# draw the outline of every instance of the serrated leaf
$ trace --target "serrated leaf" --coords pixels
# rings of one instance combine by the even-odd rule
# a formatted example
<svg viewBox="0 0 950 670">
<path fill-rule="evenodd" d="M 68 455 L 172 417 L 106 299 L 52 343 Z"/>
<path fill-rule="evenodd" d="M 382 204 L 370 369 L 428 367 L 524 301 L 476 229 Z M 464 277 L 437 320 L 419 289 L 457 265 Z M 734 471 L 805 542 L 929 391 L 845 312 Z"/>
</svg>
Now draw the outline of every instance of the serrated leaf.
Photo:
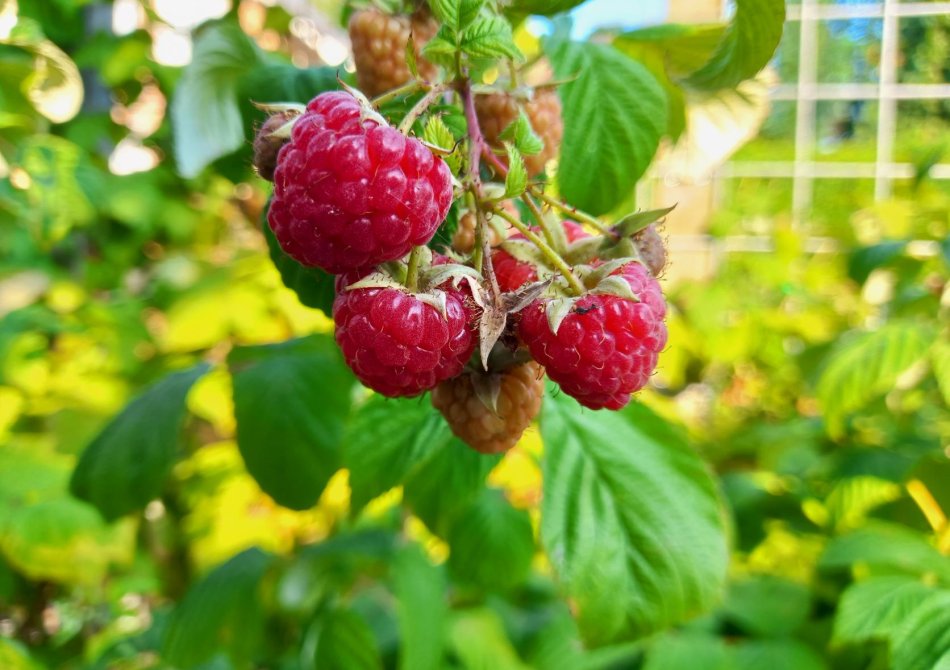
<svg viewBox="0 0 950 670">
<path fill-rule="evenodd" d="M 350 411 L 352 391 L 355 382 L 331 336 L 315 335 L 275 345 L 235 348 L 227 359 L 232 372 L 238 447 L 249 472 L 263 489 L 280 504 L 293 509 L 305 509 L 315 504 L 329 479 L 342 464 L 342 445 L 344 429 Z"/>
<path fill-rule="evenodd" d="M 227 22 L 220 22 L 204 28 L 195 39 L 193 57 L 176 87 L 171 106 L 171 118 L 174 135 L 175 158 L 180 173 L 187 178 L 194 178 L 209 163 L 240 148 L 245 141 L 243 124 L 236 93 L 240 77 L 260 62 L 260 52 L 254 43 L 237 25 Z"/>
<path fill-rule="evenodd" d="M 524 580 L 529 571 L 534 552 L 534 542 L 530 519 L 527 511 L 514 509 L 498 489 L 483 489 L 478 497 L 459 514 L 452 524 L 447 539 L 451 548 L 448 564 L 450 570 L 457 580 L 483 588 L 510 588 Z"/>
<path fill-rule="evenodd" d="M 281 249 L 273 232 L 267 223 L 265 215 L 262 227 L 268 246 L 269 255 L 280 275 L 282 283 L 296 294 L 299 301 L 305 306 L 321 310 L 328 316 L 332 314 L 332 307 L 335 296 L 335 277 L 318 268 L 311 268 L 304 266 L 289 256 Z"/>
<path fill-rule="evenodd" d="M 888 640 L 917 606 L 935 592 L 934 588 L 925 584 L 918 579 L 906 576 L 882 576 L 855 583 L 843 593 L 835 614 L 833 640 L 837 644 L 864 644 L 874 640 Z"/>
<path fill-rule="evenodd" d="M 444 24 L 458 32 L 464 31 L 476 18 L 484 5 L 485 0 L 431 0 L 430 7 L 437 18 Z"/>
<path fill-rule="evenodd" d="M 632 404 L 620 412 L 586 412 L 564 393 L 547 398 L 542 409 L 541 430 L 545 447 L 541 539 L 563 588 L 574 603 L 582 636 L 593 646 L 619 639 L 640 637 L 684 620 L 715 604 L 723 589 L 728 558 L 723 512 L 711 475 L 700 458 L 661 419 L 639 404 Z"/>
<path fill-rule="evenodd" d="M 436 115 L 431 115 L 425 127 L 423 134 L 423 139 L 428 143 L 444 149 L 450 149 L 454 146 L 456 142 L 454 137 L 440 116 Z"/>
<path fill-rule="evenodd" d="M 447 425 L 427 400 L 409 399 L 391 399 L 374 394 L 357 410 L 348 428 L 344 452 L 344 463 L 350 472 L 351 508 L 355 514 L 373 498 L 400 484 L 437 451 L 447 448 L 452 437 Z"/>
<path fill-rule="evenodd" d="M 151 385 L 125 407 L 85 449 L 72 476 L 70 487 L 74 495 L 95 505 L 106 519 L 114 519 L 144 507 L 147 503 L 160 496 L 177 456 L 180 432 L 186 413 L 186 396 L 194 384 L 210 367 L 203 364 L 190 369 L 172 374 Z"/>
<path fill-rule="evenodd" d="M 474 58 L 497 58 L 504 57 L 521 60 L 523 56 L 514 41 L 510 24 L 503 17 L 483 15 L 462 32 L 459 46 L 463 52 Z"/>
<path fill-rule="evenodd" d="M 944 670 L 950 662 L 950 590 L 942 590 L 930 596 L 909 613 L 892 637 L 892 669 L 897 670 Z"/>
<path fill-rule="evenodd" d="M 526 155 L 534 155 L 540 152 L 544 148 L 544 144 L 541 138 L 535 133 L 525 112 L 520 110 L 518 117 L 503 130 L 498 139 L 512 142 L 520 153 Z"/>
<path fill-rule="evenodd" d="M 505 187 L 504 198 L 511 198 L 519 196 L 526 190 L 528 177 L 524 161 L 519 151 L 512 144 L 506 141 L 505 146 L 507 152 L 508 162 L 508 172 L 505 179 Z"/>
<path fill-rule="evenodd" d="M 667 127 L 667 101 L 664 91 L 653 75 L 642 65 L 608 46 L 597 44 L 564 42 L 555 46 L 549 55 L 559 77 L 578 75 L 577 79 L 560 88 L 565 126 L 558 172 L 558 182 L 561 193 L 568 202 L 595 215 L 603 214 L 613 209 L 630 196 L 638 179 L 644 174 L 658 148 L 660 139 Z"/>
<path fill-rule="evenodd" d="M 378 645 L 368 624 L 360 615 L 349 609 L 338 608 L 325 613 L 320 619 L 321 626 L 318 638 L 313 667 L 322 670 L 382 670 L 383 666 Z"/>
<path fill-rule="evenodd" d="M 399 667 L 403 670 L 438 670 L 443 668 L 444 638 L 449 611 L 446 595 L 446 582 L 443 570 L 433 565 L 419 546 L 412 544 L 401 549 L 395 558 L 392 568 L 393 572 L 394 592 L 397 599 L 397 616 L 400 630 Z"/>
<path fill-rule="evenodd" d="M 865 407 L 869 402 L 891 390 L 901 374 L 926 356 L 932 341 L 928 327 L 913 322 L 897 320 L 887 324 L 878 331 L 857 333 L 836 348 L 829 358 L 817 385 L 817 396 L 822 405 L 829 433 L 833 436 L 840 436 L 844 429 L 844 421 L 849 414 Z"/>
<path fill-rule="evenodd" d="M 454 30 L 448 25 L 443 25 L 435 36 L 426 43 L 422 50 L 422 56 L 434 63 L 447 67 L 453 67 L 458 46 L 456 41 L 457 36 Z"/>
<path fill-rule="evenodd" d="M 163 643 L 163 658 L 173 665 L 184 668 L 195 667 L 219 652 L 226 652 L 238 668 L 249 663 L 263 637 L 264 619 L 259 591 L 262 578 L 272 563 L 273 557 L 256 548 L 244 551 L 213 570 L 191 588 L 173 612 Z"/>
<path fill-rule="evenodd" d="M 768 64 L 780 42 L 785 23 L 786 13 L 784 0 L 736 0 L 735 14 L 716 51 L 704 66 L 690 75 L 685 81 L 691 87 L 707 91 L 735 87 L 741 82 L 754 76 Z"/>
</svg>

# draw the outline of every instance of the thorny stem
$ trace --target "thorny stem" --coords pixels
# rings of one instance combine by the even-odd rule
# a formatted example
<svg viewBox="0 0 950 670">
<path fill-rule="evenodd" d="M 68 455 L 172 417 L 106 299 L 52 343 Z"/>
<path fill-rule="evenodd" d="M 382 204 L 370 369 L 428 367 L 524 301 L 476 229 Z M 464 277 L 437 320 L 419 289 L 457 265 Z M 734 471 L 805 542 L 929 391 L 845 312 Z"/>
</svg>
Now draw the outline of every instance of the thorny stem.
<svg viewBox="0 0 950 670">
<path fill-rule="evenodd" d="M 495 208 L 494 213 L 507 221 L 531 242 L 535 244 L 550 265 L 563 275 L 567 281 L 573 293 L 580 295 L 584 293 L 584 287 L 561 256 L 529 227 L 512 215 L 500 208 Z"/>
<path fill-rule="evenodd" d="M 476 270 L 484 273 L 490 266 L 483 268 L 483 259 L 491 254 L 485 254 L 484 241 L 487 237 L 484 227 L 485 218 L 482 214 L 482 186 L 479 171 L 481 153 L 485 143 L 478 120 L 469 80 L 464 80 L 460 91 L 467 124 L 469 139 L 469 159 L 467 167 L 467 186 L 472 196 L 476 220 L 475 245 L 473 259 Z M 493 286 L 498 286 L 492 275 L 491 280 Z"/>
<path fill-rule="evenodd" d="M 390 90 L 372 99 L 371 102 L 375 108 L 390 101 L 400 96 L 406 95 L 410 95 L 418 91 L 423 90 L 429 85 L 419 80 L 411 80 L 405 84 Z"/>
<path fill-rule="evenodd" d="M 601 233 L 617 237 L 616 233 L 608 226 L 597 218 L 549 195 L 545 194 L 541 188 L 536 186 L 532 186 L 528 188 L 532 195 L 533 195 L 547 204 L 572 216 L 582 222 L 590 225 L 596 229 Z"/>
<path fill-rule="evenodd" d="M 406 279 L 406 287 L 412 292 L 416 292 L 418 285 L 418 278 L 422 247 L 416 245 L 412 250 L 409 258 Z"/>
<path fill-rule="evenodd" d="M 404 134 L 408 134 L 416 120 L 434 103 L 444 94 L 447 89 L 446 85 L 436 85 L 431 88 L 422 99 L 417 102 L 407 114 L 399 125 L 398 130 Z"/>
</svg>

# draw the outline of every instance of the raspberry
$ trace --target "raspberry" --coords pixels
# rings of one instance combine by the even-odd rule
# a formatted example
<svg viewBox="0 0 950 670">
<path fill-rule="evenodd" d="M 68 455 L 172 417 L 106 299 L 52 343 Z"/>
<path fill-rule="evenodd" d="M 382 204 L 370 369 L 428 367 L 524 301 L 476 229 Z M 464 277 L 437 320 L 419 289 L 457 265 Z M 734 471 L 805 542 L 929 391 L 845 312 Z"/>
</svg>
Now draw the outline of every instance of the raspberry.
<svg viewBox="0 0 950 670">
<path fill-rule="evenodd" d="M 486 454 L 502 453 L 514 446 L 540 410 L 544 388 L 543 370 L 537 363 L 529 362 L 492 375 L 500 385 L 495 413 L 480 400 L 475 390 L 476 376 L 486 374 L 478 372 L 468 372 L 440 384 L 432 391 L 432 403 L 445 417 L 453 433 L 477 451 Z"/>
<path fill-rule="evenodd" d="M 404 256 L 413 246 L 427 243 L 446 216 L 452 200 L 451 176 L 447 165 L 420 142 L 369 119 L 362 120 L 358 102 L 347 93 L 334 92 L 317 95 L 294 125 L 290 141 L 281 149 L 274 177 L 275 189 L 267 220 L 284 251 L 299 262 L 337 274 L 356 268 L 372 266 Z"/>
<path fill-rule="evenodd" d="M 286 141 L 282 138 L 273 137 L 271 134 L 293 118 L 296 115 L 292 112 L 280 112 L 269 117 L 261 126 L 255 138 L 253 145 L 253 151 L 254 155 L 253 164 L 260 177 L 268 181 L 273 181 L 277 160 L 278 153 Z"/>
<path fill-rule="evenodd" d="M 467 254 L 473 251 L 475 243 L 476 216 L 471 212 L 467 212 L 460 217 L 455 233 L 452 239 L 452 247 L 456 252 Z M 507 236 L 503 237 L 493 225 L 488 225 L 487 230 L 490 246 L 495 247 L 501 244 Z M 518 215 L 517 209 L 509 199 L 502 203 L 502 207 L 514 216 Z"/>
<path fill-rule="evenodd" d="M 493 267 L 501 290 L 507 292 L 516 290 L 522 286 L 538 279 L 536 268 L 529 263 L 518 260 L 502 248 L 492 254 Z M 571 221 L 563 221 L 563 227 L 569 243 L 590 236 L 579 223 Z M 526 239 L 519 233 L 511 236 L 511 240 Z M 540 229 L 535 227 L 531 229 L 540 234 Z"/>
<path fill-rule="evenodd" d="M 533 358 L 546 367 L 548 376 L 582 404 L 592 409 L 620 409 L 629 402 L 630 395 L 644 387 L 657 364 L 658 355 L 667 342 L 667 332 L 664 322 L 666 307 L 659 285 L 642 264 L 633 262 L 612 273 L 622 275 L 640 302 L 612 295 L 588 294 L 580 298 L 562 322 L 556 334 L 550 330 L 543 301 L 536 301 L 522 313 L 519 331 Z"/>
<path fill-rule="evenodd" d="M 419 73 L 426 80 L 433 80 L 437 74 L 436 66 L 420 57 L 420 49 L 438 32 L 438 24 L 428 12 L 417 12 L 410 17 L 406 15 L 390 16 L 374 8 L 356 11 L 349 20 L 349 33 L 352 45 L 359 89 L 369 96 L 376 96 L 408 82 L 412 76 L 406 62 L 406 46 L 412 34 Z"/>
<path fill-rule="evenodd" d="M 549 89 L 536 90 L 532 99 L 522 105 L 533 129 L 543 142 L 544 148 L 537 154 L 524 156 L 527 172 L 531 177 L 543 172 L 546 163 L 558 155 L 563 133 L 563 123 L 561 113 L 561 102 L 556 92 Z M 502 146 L 499 136 L 506 127 L 516 120 L 519 114 L 518 101 L 511 95 L 504 93 L 496 93 L 489 95 L 476 97 L 476 110 L 483 134 L 488 142 L 497 148 Z"/>
<path fill-rule="evenodd" d="M 460 373 L 476 347 L 477 339 L 474 333 L 475 317 L 464 294 L 446 285 L 446 316 L 414 294 L 395 288 L 364 288 L 349 290 L 342 289 L 360 278 L 360 273 L 351 273 L 337 280 L 338 292 L 333 305 L 333 318 L 336 325 L 335 337 L 347 363 L 363 384 L 384 395 L 391 397 L 415 396 Z"/>
</svg>

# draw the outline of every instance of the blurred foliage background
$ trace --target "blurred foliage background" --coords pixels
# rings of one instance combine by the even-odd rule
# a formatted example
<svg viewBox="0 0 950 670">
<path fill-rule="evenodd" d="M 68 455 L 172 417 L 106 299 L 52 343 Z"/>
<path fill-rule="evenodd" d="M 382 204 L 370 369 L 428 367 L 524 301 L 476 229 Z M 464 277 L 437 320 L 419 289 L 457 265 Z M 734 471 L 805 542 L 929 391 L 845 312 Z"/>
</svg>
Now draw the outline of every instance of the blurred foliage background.
<svg viewBox="0 0 950 670">
<path fill-rule="evenodd" d="M 804 228 L 791 226 L 791 179 L 730 179 L 709 227 L 716 238 L 753 233 L 769 237 L 770 253 L 728 253 L 709 279 L 668 281 L 671 341 L 652 389 L 641 393 L 643 429 L 687 441 L 710 462 L 727 505 L 732 548 L 729 589 L 715 611 L 648 640 L 582 651 L 570 612 L 558 599 L 547 558 L 521 540 L 537 532 L 542 440 L 535 430 L 501 461 L 473 459 L 471 472 L 486 474 L 491 492 L 469 523 L 511 514 L 516 531 L 500 568 L 480 564 L 479 551 L 401 509 L 402 488 L 353 504 L 347 470 L 334 474 L 315 507 L 297 512 L 277 504 L 249 475 L 236 445 L 231 376 L 223 363 L 231 349 L 331 331 L 332 323 L 283 286 L 259 227 L 268 186 L 252 174 L 248 136 L 257 118 L 247 100 L 303 99 L 334 84 L 348 51 L 339 2 L 94 2 L 2 0 L 0 12 L 0 668 L 300 667 L 305 656 L 317 667 L 610 668 L 945 668 L 950 661 L 950 344 L 947 329 L 950 300 L 950 187 L 926 176 L 948 134 L 947 101 L 902 102 L 896 155 L 921 167 L 918 177 L 899 184 L 892 199 L 874 203 L 870 186 L 831 180 L 817 184 L 814 210 Z M 165 374 L 203 361 L 213 368 L 187 391 L 183 456 L 162 494 L 140 513 L 110 521 L 68 491 L 78 455 L 131 397 Z M 916 32 L 901 73 L 903 82 L 946 82 L 950 52 L 950 16 L 907 25 Z M 843 111 L 831 104 L 818 110 L 828 160 L 874 160 L 873 109 L 864 108 L 847 138 L 834 128 Z M 822 35 L 841 55 L 822 59 L 825 81 L 852 80 L 874 57 L 874 22 L 856 36 L 830 22 Z M 739 150 L 739 159 L 774 158 L 793 150 L 788 101 L 775 103 L 758 137 Z M 794 30 L 789 30 L 773 65 L 781 80 L 794 76 L 798 56 Z M 434 660 L 419 640 L 445 630 Z M 835 240 L 832 253 L 808 243 L 815 233 Z M 449 587 L 451 613 L 432 606 Z M 518 40 L 529 51 L 538 41 L 523 27 Z"/>
</svg>

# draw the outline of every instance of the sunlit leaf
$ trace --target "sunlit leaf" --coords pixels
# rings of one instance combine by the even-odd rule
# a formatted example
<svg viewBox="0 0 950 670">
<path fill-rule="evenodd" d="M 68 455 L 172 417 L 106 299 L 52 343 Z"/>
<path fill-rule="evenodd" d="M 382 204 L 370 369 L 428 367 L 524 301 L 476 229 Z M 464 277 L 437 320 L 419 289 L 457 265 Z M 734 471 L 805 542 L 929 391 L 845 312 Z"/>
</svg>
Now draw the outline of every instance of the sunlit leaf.
<svg viewBox="0 0 950 670">
<path fill-rule="evenodd" d="M 892 640 L 892 667 L 896 670 L 919 670 L 923 669 L 944 670 L 950 666 L 950 590 L 942 590 L 930 596 L 908 614 L 894 634 Z"/>
<path fill-rule="evenodd" d="M 835 615 L 833 640 L 840 644 L 862 644 L 875 640 L 889 640 L 915 608 L 935 592 L 934 588 L 913 577 L 903 576 L 882 576 L 855 583 L 843 593 Z"/>
<path fill-rule="evenodd" d="M 950 559 L 944 556 L 919 533 L 903 526 L 876 521 L 850 533 L 833 538 L 828 544 L 819 561 L 819 566 L 825 569 L 848 569 L 855 565 L 864 565 L 884 571 L 897 571 L 912 575 L 935 574 L 950 585 Z"/>
</svg>

